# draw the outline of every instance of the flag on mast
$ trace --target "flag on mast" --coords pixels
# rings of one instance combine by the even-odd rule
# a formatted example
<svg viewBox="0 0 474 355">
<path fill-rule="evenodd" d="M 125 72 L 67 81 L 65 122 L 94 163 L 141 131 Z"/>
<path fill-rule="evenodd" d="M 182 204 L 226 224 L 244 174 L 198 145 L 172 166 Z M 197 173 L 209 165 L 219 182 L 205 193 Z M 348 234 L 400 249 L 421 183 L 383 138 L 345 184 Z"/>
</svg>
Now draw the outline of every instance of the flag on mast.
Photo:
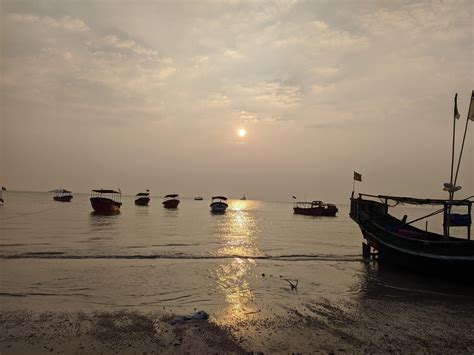
<svg viewBox="0 0 474 355">
<path fill-rule="evenodd" d="M 353 179 L 356 181 L 362 182 L 362 176 L 361 174 L 354 171 Z"/>
<path fill-rule="evenodd" d="M 471 98 L 470 105 L 468 113 L 468 119 L 471 119 L 469 120 L 474 121 L 474 89 L 472 92 Z"/>
<path fill-rule="evenodd" d="M 456 92 L 455 97 L 454 115 L 455 119 L 459 119 L 460 118 L 460 114 L 457 107 L 457 98 L 458 94 Z"/>
</svg>

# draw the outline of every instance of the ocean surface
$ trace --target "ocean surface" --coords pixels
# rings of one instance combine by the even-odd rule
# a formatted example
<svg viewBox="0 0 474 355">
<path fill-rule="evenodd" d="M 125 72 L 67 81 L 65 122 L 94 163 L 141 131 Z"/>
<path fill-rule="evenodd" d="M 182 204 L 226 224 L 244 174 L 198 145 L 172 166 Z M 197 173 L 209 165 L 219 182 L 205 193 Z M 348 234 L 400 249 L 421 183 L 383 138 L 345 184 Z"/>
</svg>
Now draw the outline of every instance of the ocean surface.
<svg viewBox="0 0 474 355">
<path fill-rule="evenodd" d="M 77 193 L 71 203 L 54 202 L 49 193 L 9 192 L 5 194 L 5 205 L 0 207 L 0 297 L 2 310 L 83 311 L 129 309 L 144 311 L 161 310 L 182 314 L 203 309 L 217 319 L 239 318 L 270 307 L 273 313 L 280 314 L 309 300 L 322 299 L 335 303 L 348 301 L 355 303 L 364 298 L 413 302 L 425 299 L 435 302 L 474 302 L 473 288 L 453 281 L 418 275 L 372 261 L 363 260 L 361 253 L 362 236 L 358 227 L 349 217 L 349 205 L 338 205 L 339 214 L 335 218 L 294 215 L 291 203 L 231 200 L 226 214 L 218 215 L 210 214 L 209 200 L 182 199 L 177 211 L 163 209 L 160 198 L 153 197 L 149 207 L 135 206 L 133 196 L 123 196 L 121 214 L 102 216 L 92 213 L 88 195 Z M 402 207 L 399 215 L 408 214 L 410 219 L 432 211 L 428 209 Z M 298 290 L 292 290 L 287 279 L 298 280 Z M 429 226 L 439 231 L 440 222 L 433 221 Z"/>
</svg>

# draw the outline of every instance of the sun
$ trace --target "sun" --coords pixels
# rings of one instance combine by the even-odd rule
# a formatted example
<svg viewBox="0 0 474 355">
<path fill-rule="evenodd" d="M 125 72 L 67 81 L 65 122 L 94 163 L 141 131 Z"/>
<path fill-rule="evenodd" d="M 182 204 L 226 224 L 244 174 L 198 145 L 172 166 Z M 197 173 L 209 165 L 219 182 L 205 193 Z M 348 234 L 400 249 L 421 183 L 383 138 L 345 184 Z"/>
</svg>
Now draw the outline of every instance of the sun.
<svg viewBox="0 0 474 355">
<path fill-rule="evenodd" d="M 238 131 L 238 135 L 241 137 L 245 137 L 247 133 L 245 129 L 244 128 L 240 128 Z"/>
</svg>

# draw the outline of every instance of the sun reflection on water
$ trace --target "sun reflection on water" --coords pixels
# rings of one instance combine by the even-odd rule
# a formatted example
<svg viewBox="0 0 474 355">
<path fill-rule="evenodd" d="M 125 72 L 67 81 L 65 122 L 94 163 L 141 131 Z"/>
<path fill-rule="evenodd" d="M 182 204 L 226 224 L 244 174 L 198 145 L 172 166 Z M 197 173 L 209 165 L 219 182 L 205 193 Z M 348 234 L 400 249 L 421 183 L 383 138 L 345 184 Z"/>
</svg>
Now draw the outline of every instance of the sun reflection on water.
<svg viewBox="0 0 474 355">
<path fill-rule="evenodd" d="M 215 228 L 213 236 L 220 245 L 216 255 L 225 256 L 234 256 L 234 258 L 225 259 L 211 271 L 211 275 L 216 283 L 216 290 L 222 294 L 227 305 L 216 316 L 218 321 L 224 323 L 231 323 L 244 318 L 247 314 L 255 311 L 253 303 L 254 296 L 250 281 L 253 277 L 252 269 L 256 266 L 256 261 L 248 258 L 262 255 L 257 246 L 256 242 L 259 232 L 254 215 L 251 211 L 256 208 L 257 202 L 253 201 L 230 201 L 227 213 L 218 220 L 215 221 Z"/>
</svg>

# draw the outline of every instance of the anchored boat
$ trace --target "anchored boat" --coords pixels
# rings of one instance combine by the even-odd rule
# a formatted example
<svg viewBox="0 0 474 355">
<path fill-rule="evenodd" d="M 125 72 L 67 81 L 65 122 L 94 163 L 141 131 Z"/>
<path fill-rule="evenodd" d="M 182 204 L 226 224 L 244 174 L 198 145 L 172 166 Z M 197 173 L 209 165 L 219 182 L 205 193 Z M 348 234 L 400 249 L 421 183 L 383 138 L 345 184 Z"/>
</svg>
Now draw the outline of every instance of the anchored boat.
<svg viewBox="0 0 474 355">
<path fill-rule="evenodd" d="M 376 251 L 380 261 L 387 261 L 408 267 L 415 270 L 442 273 L 456 273 L 472 277 L 474 276 L 474 241 L 470 238 L 471 213 L 474 196 L 467 199 L 456 200 L 423 199 L 408 197 L 360 194 L 357 198 L 351 197 L 350 217 L 359 225 L 365 240 L 363 244 L 363 253 L 365 257 L 371 256 L 372 251 Z M 401 220 L 389 214 L 389 201 L 394 201 L 396 205 L 400 203 L 419 205 L 439 205 L 443 207 L 427 216 L 432 216 L 438 213 L 443 213 L 444 227 L 467 227 L 466 239 L 431 232 L 414 227 L 411 224 L 424 218 L 424 217 L 408 222 L 406 216 Z M 464 213 L 450 213 L 453 207 L 464 210 Z"/>
<path fill-rule="evenodd" d="M 69 202 L 71 201 L 73 197 L 72 192 L 63 188 L 59 189 L 53 190 L 53 198 L 55 201 L 62 202 Z"/>
<path fill-rule="evenodd" d="M 148 206 L 149 202 L 150 202 L 149 191 L 147 188 L 146 192 L 139 193 L 136 195 L 135 204 L 135 205 L 144 206 Z"/>
<path fill-rule="evenodd" d="M 6 191 L 6 188 L 2 186 L 1 185 L 0 194 L 0 205 L 3 205 L 4 203 L 3 195 L 3 191 Z"/>
<path fill-rule="evenodd" d="M 119 212 L 122 204 L 121 199 L 121 193 L 120 191 L 101 189 L 96 190 L 92 190 L 91 195 L 90 201 L 92 206 L 95 212 L 104 214 L 117 213 Z"/>
<path fill-rule="evenodd" d="M 224 201 L 227 201 L 227 197 L 223 196 L 213 196 L 212 199 L 210 206 L 211 208 L 211 212 L 216 213 L 224 213 L 226 210 L 228 206 L 228 204 Z"/>
<path fill-rule="evenodd" d="M 382 261 L 387 261 L 408 267 L 414 270 L 446 275 L 452 278 L 456 278 L 474 280 L 474 242 L 471 238 L 473 196 L 462 199 L 455 199 L 454 194 L 462 188 L 456 185 L 469 121 L 474 121 L 474 91 L 473 89 L 461 147 L 455 175 L 454 164 L 456 121 L 460 117 L 457 107 L 457 93 L 454 100 L 453 137 L 450 181 L 443 184 L 443 190 L 449 193 L 449 199 L 425 199 L 393 196 L 360 194 L 355 199 L 353 191 L 351 198 L 350 216 L 359 226 L 365 240 L 363 244 L 363 253 L 364 257 L 375 255 Z M 401 219 L 396 218 L 389 213 L 389 208 L 401 204 L 441 206 L 437 210 L 422 217 L 408 221 L 407 214 Z M 443 234 L 429 232 L 427 223 L 425 230 L 414 227 L 413 223 L 443 213 Z M 466 238 L 457 236 L 453 237 L 450 232 L 452 228 L 466 228 Z M 361 174 L 354 172 L 354 181 L 361 181 Z M 391 207 L 388 202 L 394 203 Z M 372 254 L 374 250 L 378 254 Z"/>
<path fill-rule="evenodd" d="M 177 208 L 180 202 L 180 200 L 176 198 L 180 195 L 176 194 L 169 194 L 164 197 L 163 206 L 168 209 L 173 209 Z"/>
<path fill-rule="evenodd" d="M 293 210 L 295 214 L 299 214 L 313 216 L 327 216 L 334 217 L 338 211 L 338 208 L 333 204 L 325 204 L 321 201 L 313 201 L 311 202 L 295 202 Z"/>
</svg>

